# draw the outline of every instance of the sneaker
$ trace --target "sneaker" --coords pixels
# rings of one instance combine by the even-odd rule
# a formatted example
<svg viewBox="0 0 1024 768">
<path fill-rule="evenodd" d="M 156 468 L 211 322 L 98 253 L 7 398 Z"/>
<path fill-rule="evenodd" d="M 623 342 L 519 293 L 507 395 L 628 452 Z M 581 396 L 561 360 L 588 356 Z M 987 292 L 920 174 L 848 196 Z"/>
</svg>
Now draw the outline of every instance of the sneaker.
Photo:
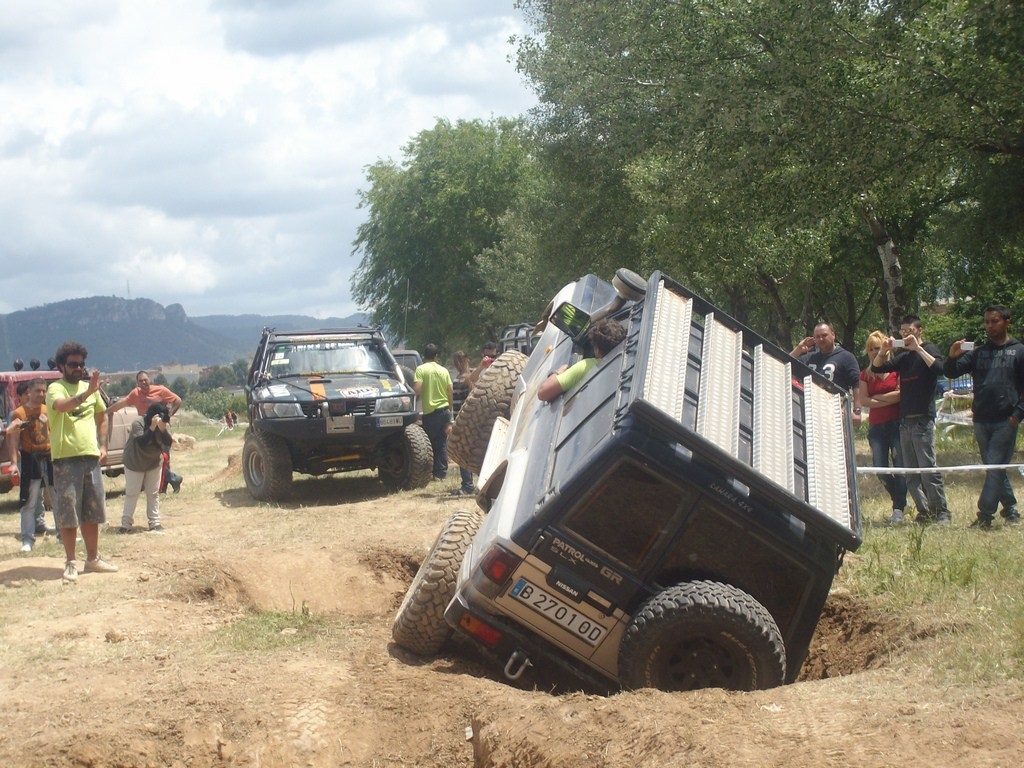
<svg viewBox="0 0 1024 768">
<path fill-rule="evenodd" d="M 33 547 L 31 543 L 26 542 L 21 545 L 20 552 L 24 553 L 32 551 Z"/>
<path fill-rule="evenodd" d="M 1019 513 L 1013 512 L 1004 516 L 1004 526 L 1019 526 L 1021 523 L 1021 519 Z"/>
<path fill-rule="evenodd" d="M 160 534 L 164 533 L 164 529 L 160 522 L 149 526 L 149 532 L 154 533 L 160 533 Z"/>
<path fill-rule="evenodd" d="M 77 562 L 73 560 L 66 561 L 64 572 L 62 577 L 63 581 L 73 583 L 77 581 L 78 573 Z"/>
<path fill-rule="evenodd" d="M 989 518 L 978 516 L 968 527 L 980 530 L 992 530 L 992 520 Z"/>
<path fill-rule="evenodd" d="M 893 526 L 902 525 L 904 522 L 904 512 L 902 509 L 898 509 L 894 508 L 891 516 L 888 521 L 888 525 Z"/>
<path fill-rule="evenodd" d="M 119 571 L 116 565 L 107 562 L 102 559 L 97 557 L 95 560 L 85 560 L 84 572 L 89 573 L 111 573 Z"/>
<path fill-rule="evenodd" d="M 126 526 L 121 526 L 116 529 L 115 533 L 122 535 L 127 535 L 133 533 L 133 528 Z"/>
<path fill-rule="evenodd" d="M 476 494 L 476 489 L 472 488 L 467 489 L 459 487 L 460 488 L 453 490 L 450 495 L 455 496 L 472 496 Z"/>
</svg>

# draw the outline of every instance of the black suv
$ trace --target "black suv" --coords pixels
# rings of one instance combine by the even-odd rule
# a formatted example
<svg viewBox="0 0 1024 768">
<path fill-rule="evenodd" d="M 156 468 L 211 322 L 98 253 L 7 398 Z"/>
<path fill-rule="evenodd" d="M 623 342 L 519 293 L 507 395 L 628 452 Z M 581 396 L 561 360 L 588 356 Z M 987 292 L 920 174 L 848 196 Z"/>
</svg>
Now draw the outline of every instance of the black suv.
<svg viewBox="0 0 1024 768">
<path fill-rule="evenodd" d="M 425 487 L 431 480 L 432 454 L 430 443 L 420 424 L 411 381 L 406 381 L 379 330 L 366 328 L 279 332 L 265 328 L 248 375 L 246 390 L 249 422 L 243 449 L 243 473 L 248 490 L 256 500 L 278 500 L 286 494 L 294 472 L 316 475 L 375 468 L 382 482 L 391 490 Z"/>
<path fill-rule="evenodd" d="M 549 307 L 533 354 L 505 353 L 484 373 L 461 412 L 479 426 L 483 410 L 509 415 L 490 419 L 489 442 L 479 464 L 478 508 L 455 511 L 420 568 L 395 619 L 392 636 L 399 645 L 419 654 L 436 654 L 454 628 L 499 658 L 507 677 L 516 679 L 535 663 L 556 663 L 596 686 L 680 690 L 708 687 L 750 690 L 796 680 L 842 557 L 861 544 L 850 395 L 660 272 L 647 281 L 621 269 L 611 285 L 590 274 L 562 289 Z M 579 386 L 550 403 L 537 399 L 538 388 L 552 370 L 591 354 L 586 334 L 594 321 L 610 315 L 626 325 L 626 339 L 603 357 Z"/>
</svg>

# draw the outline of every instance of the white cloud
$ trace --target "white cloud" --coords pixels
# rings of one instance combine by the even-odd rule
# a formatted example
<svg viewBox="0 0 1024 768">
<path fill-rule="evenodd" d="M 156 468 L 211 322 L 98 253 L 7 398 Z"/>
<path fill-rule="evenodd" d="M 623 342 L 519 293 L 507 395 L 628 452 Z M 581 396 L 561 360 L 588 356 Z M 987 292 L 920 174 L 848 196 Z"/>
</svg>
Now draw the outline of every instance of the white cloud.
<svg viewBox="0 0 1024 768">
<path fill-rule="evenodd" d="M 75 3 L 8 0 L 0 38 L 0 210 L 0 255 L 25 271 L 16 276 L 9 267 L 0 285 L 0 313 L 72 297 L 130 293 L 166 304 L 181 303 L 190 315 L 261 312 L 345 315 L 357 310 L 350 297 L 350 280 L 357 263 L 350 248 L 364 211 L 356 211 L 357 189 L 365 185 L 364 167 L 385 157 L 399 159 L 404 143 L 442 118 L 457 120 L 522 114 L 534 100 L 510 62 L 509 36 L 523 30 L 511 4 L 481 0 L 350 2 L 239 0 L 79 0 Z"/>
</svg>

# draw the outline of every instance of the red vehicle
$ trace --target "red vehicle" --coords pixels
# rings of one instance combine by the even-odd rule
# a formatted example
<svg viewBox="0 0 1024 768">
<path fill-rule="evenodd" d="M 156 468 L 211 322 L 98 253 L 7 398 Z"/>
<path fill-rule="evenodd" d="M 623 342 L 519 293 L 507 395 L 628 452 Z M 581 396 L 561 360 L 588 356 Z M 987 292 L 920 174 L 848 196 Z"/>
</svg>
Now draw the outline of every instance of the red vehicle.
<svg viewBox="0 0 1024 768">
<path fill-rule="evenodd" d="M 13 487 L 9 447 L 6 443 L 6 428 L 11 412 L 17 408 L 19 404 L 16 392 L 18 384 L 40 378 L 49 381 L 60 379 L 61 373 L 57 370 L 22 370 L 0 372 L 0 413 L 3 421 L 4 429 L 0 436 L 0 493 L 8 493 Z M 116 476 L 123 473 L 122 457 L 131 422 L 138 416 L 133 409 L 124 409 L 113 414 L 113 422 L 109 426 L 109 450 L 102 470 L 109 476 Z M 101 388 L 100 393 L 109 406 L 111 400 Z"/>
</svg>

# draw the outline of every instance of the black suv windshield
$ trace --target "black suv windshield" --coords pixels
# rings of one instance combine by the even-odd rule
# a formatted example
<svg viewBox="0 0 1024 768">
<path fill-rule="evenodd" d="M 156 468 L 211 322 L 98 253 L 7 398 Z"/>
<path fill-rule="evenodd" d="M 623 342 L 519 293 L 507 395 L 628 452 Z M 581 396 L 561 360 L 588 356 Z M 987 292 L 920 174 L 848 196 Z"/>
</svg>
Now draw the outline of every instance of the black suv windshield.
<svg viewBox="0 0 1024 768">
<path fill-rule="evenodd" d="M 273 377 L 299 376 L 336 373 L 389 373 L 389 367 L 379 348 L 365 342 L 324 340 L 293 343 L 278 343 L 274 345 L 268 363 L 268 371 Z"/>
</svg>

